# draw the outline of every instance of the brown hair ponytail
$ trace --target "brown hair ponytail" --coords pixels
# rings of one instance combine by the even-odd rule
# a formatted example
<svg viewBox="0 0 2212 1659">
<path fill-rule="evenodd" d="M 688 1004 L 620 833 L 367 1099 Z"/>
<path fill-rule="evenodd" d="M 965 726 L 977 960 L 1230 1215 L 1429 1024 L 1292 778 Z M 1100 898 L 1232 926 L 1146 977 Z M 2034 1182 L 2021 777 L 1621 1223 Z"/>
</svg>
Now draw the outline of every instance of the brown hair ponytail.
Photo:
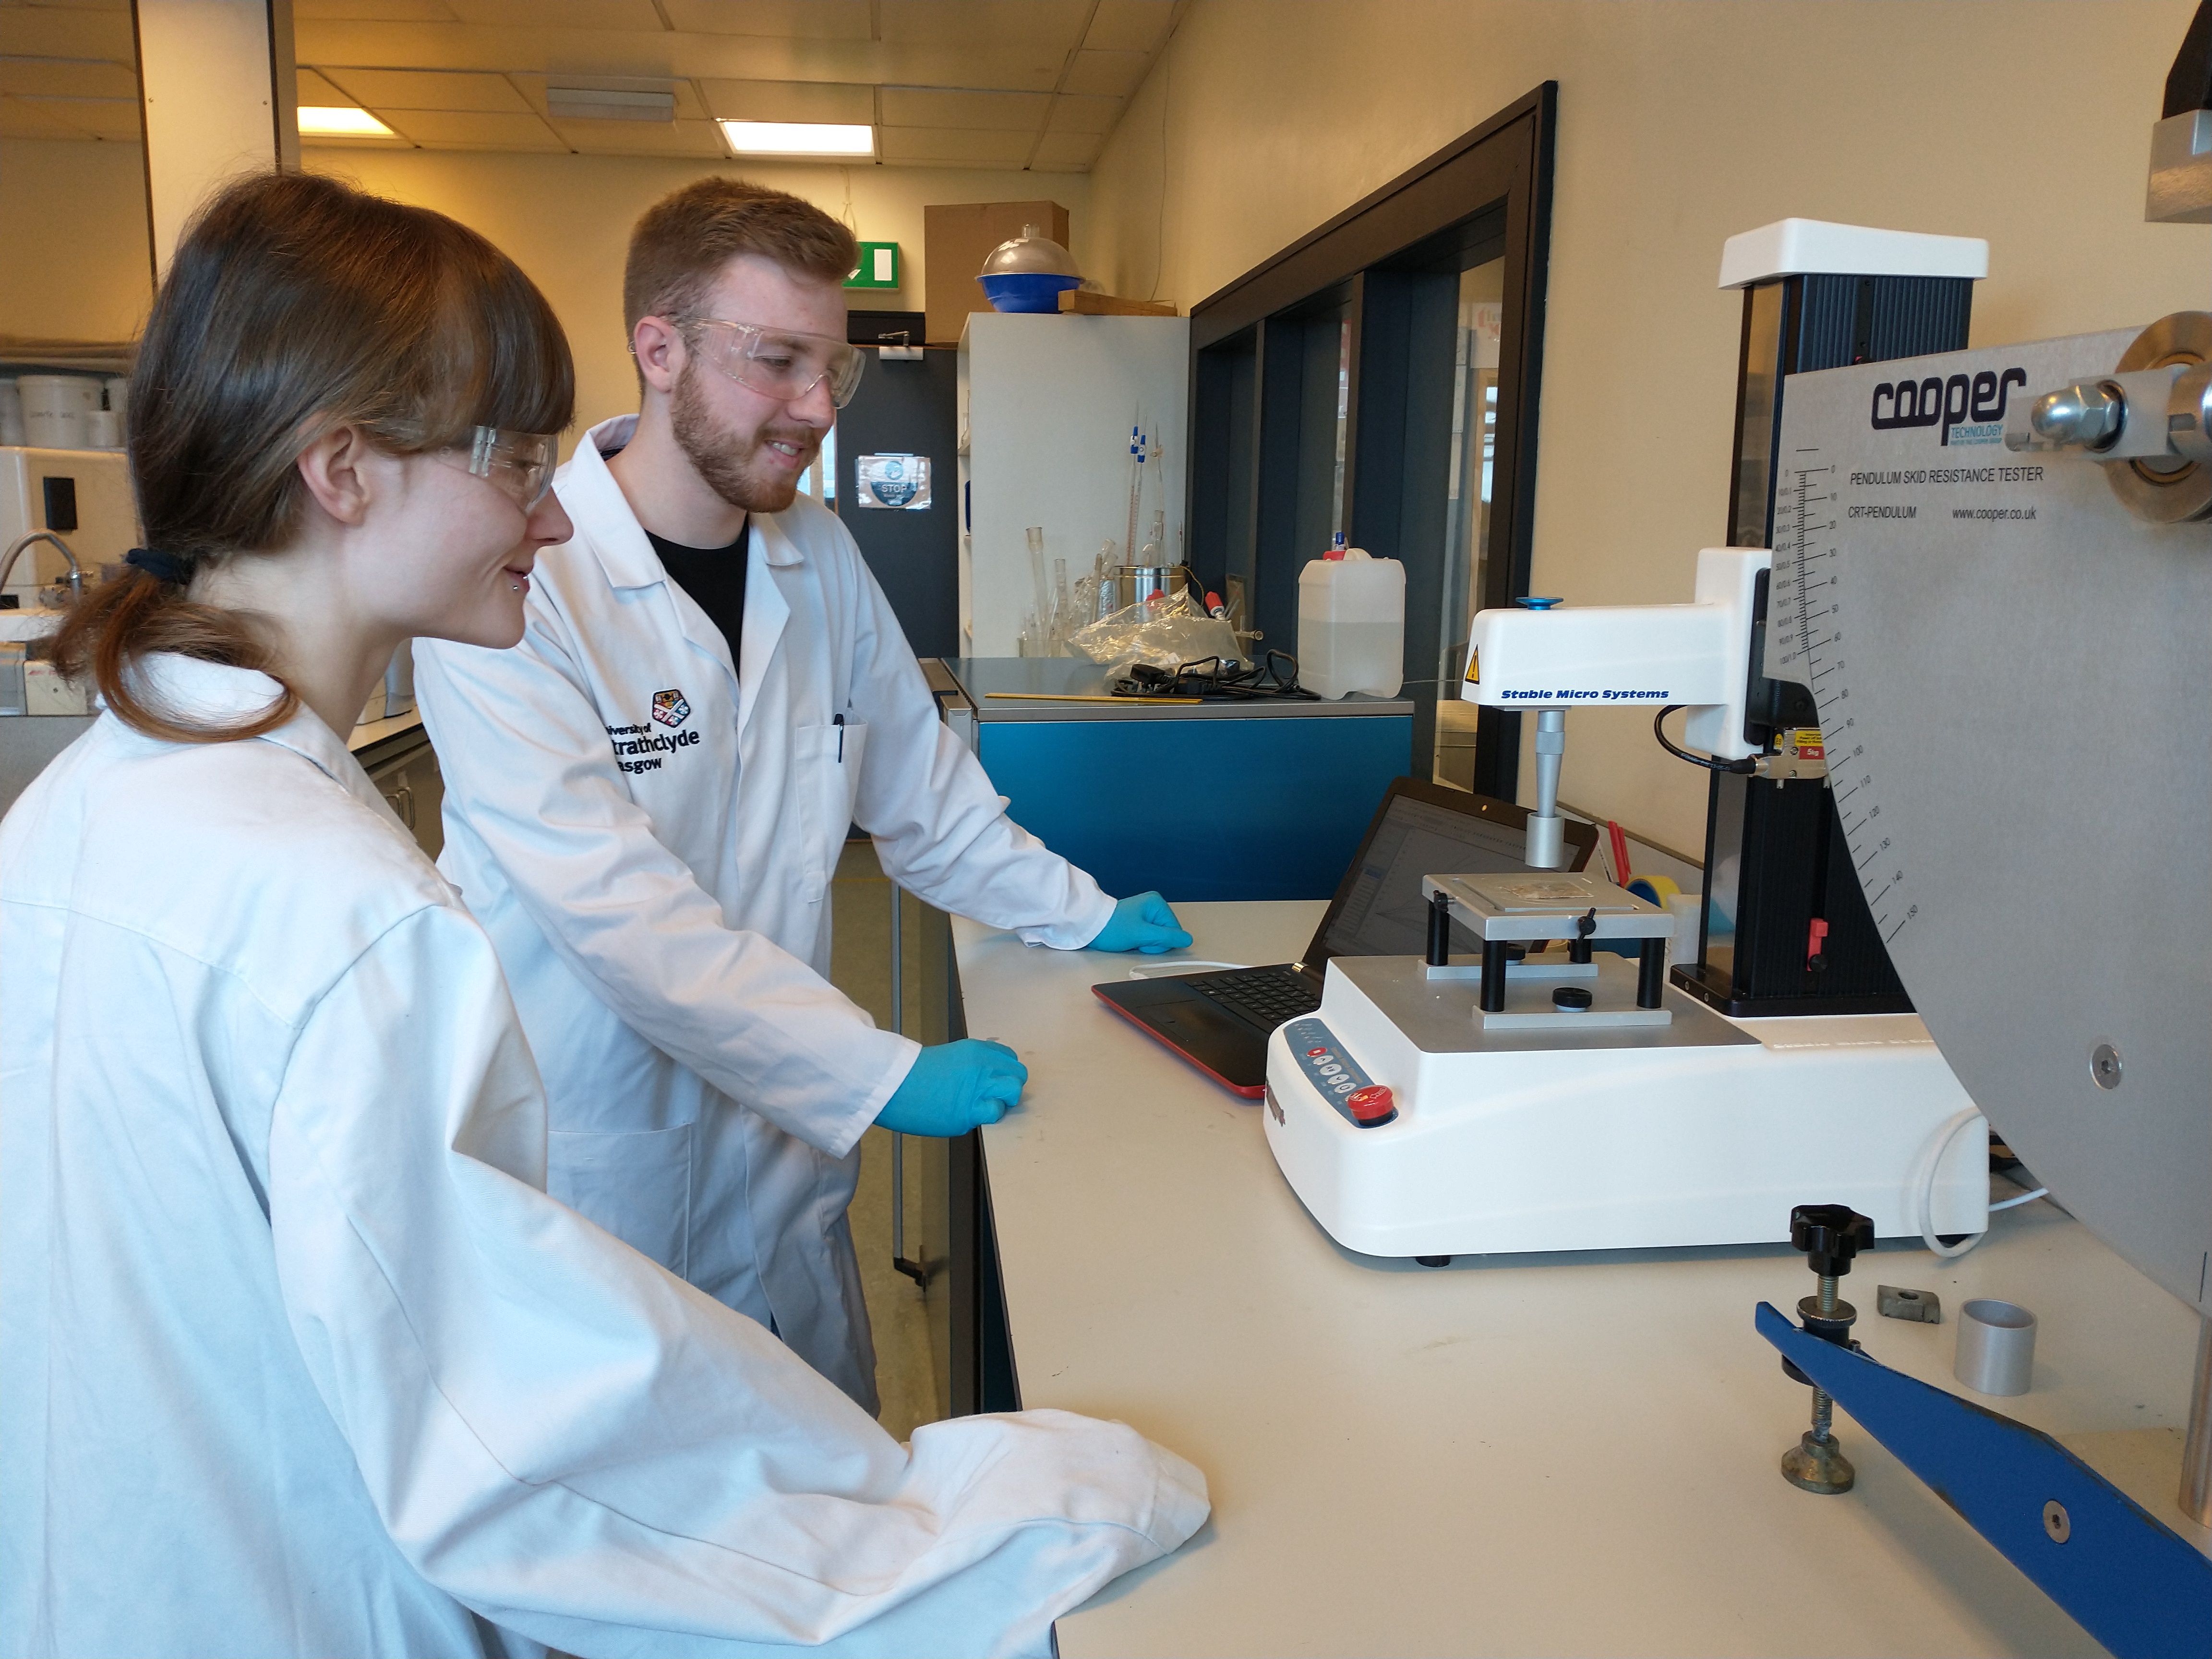
<svg viewBox="0 0 2212 1659">
<path fill-rule="evenodd" d="M 127 419 L 132 483 L 153 565 L 171 575 L 230 559 L 281 552 L 296 532 L 307 498 L 297 459 L 319 435 L 341 424 L 359 427 L 384 450 L 401 455 L 447 447 L 479 425 L 541 433 L 564 429 L 572 416 L 574 375 L 566 339 L 544 299 L 518 268 L 480 235 L 438 213 L 373 197 L 331 179 L 295 173 L 251 176 L 215 196 L 185 233 L 155 300 L 131 380 Z M 230 665 L 271 670 L 270 651 L 241 615 L 188 600 L 186 586 L 136 566 L 77 605 L 56 638 L 52 654 L 64 674 L 91 678 L 114 714 L 147 735 L 175 741 L 215 741 L 255 735 L 289 720 L 298 704 L 291 690 L 252 721 L 215 728 L 192 723 L 146 696 L 139 668 L 146 656 L 169 652 Z"/>
</svg>

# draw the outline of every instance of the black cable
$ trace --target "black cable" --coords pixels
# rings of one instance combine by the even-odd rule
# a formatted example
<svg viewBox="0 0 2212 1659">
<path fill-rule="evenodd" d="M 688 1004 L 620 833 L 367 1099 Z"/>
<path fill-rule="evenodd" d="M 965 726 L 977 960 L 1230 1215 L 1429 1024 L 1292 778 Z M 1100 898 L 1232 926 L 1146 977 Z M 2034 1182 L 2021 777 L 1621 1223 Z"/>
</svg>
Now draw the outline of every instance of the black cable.
<svg viewBox="0 0 2212 1659">
<path fill-rule="evenodd" d="M 1284 700 L 1316 700 L 1317 695 L 1298 685 L 1296 658 L 1271 649 L 1250 669 L 1231 669 L 1218 655 L 1182 663 L 1175 671 L 1141 663 L 1133 664 L 1129 676 L 1114 682 L 1110 690 L 1121 696 L 1159 697 L 1190 696 L 1228 701 Z"/>
<path fill-rule="evenodd" d="M 1711 771 L 1735 774 L 1751 774 L 1757 770 L 1757 760 L 1752 757 L 1735 761 L 1723 761 L 1682 749 L 1668 739 L 1662 728 L 1666 716 L 1686 705 L 1669 705 L 1660 709 L 1655 717 L 1653 726 L 1655 736 L 1662 748 L 1679 759 Z"/>
</svg>

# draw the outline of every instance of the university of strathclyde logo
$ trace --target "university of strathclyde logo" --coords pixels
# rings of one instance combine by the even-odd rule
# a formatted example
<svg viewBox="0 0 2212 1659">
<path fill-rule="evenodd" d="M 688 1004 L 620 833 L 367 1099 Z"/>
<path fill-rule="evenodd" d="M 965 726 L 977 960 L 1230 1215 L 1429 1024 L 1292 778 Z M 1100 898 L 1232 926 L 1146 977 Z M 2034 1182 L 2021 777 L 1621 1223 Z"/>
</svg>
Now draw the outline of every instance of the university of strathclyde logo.
<svg viewBox="0 0 2212 1659">
<path fill-rule="evenodd" d="M 679 689 L 671 689 L 656 692 L 653 696 L 651 715 L 655 721 L 672 728 L 679 727 L 692 711 Z"/>
</svg>

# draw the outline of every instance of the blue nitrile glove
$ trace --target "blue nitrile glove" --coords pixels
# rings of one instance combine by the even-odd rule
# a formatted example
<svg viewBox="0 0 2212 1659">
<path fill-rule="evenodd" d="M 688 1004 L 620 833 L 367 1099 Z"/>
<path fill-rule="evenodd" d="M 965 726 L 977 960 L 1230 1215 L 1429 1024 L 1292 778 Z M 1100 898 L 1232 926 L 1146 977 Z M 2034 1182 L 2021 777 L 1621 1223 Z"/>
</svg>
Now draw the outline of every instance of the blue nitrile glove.
<svg viewBox="0 0 2212 1659">
<path fill-rule="evenodd" d="M 875 1119 L 878 1125 L 896 1133 L 941 1137 L 957 1136 L 980 1126 L 998 1121 L 1007 1107 L 1018 1102 L 1029 1073 L 1012 1049 L 992 1040 L 964 1039 L 923 1048 L 908 1073 Z"/>
<path fill-rule="evenodd" d="M 1108 922 L 1085 948 L 1094 951 L 1157 954 L 1192 945 L 1192 935 L 1182 928 L 1168 902 L 1155 890 L 1118 900 Z"/>
</svg>

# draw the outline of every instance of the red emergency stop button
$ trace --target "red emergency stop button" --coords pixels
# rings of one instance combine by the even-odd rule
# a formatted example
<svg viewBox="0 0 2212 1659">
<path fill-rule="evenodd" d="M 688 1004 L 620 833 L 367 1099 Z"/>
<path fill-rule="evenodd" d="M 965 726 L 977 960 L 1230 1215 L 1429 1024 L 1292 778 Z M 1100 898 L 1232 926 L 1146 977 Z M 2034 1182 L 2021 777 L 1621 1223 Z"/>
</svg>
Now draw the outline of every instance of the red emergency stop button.
<svg viewBox="0 0 2212 1659">
<path fill-rule="evenodd" d="M 1360 1127 L 1377 1127 L 1395 1120 L 1396 1114 L 1393 1092 L 1387 1085 L 1371 1085 L 1352 1091 L 1345 1097 L 1345 1105 Z"/>
</svg>

